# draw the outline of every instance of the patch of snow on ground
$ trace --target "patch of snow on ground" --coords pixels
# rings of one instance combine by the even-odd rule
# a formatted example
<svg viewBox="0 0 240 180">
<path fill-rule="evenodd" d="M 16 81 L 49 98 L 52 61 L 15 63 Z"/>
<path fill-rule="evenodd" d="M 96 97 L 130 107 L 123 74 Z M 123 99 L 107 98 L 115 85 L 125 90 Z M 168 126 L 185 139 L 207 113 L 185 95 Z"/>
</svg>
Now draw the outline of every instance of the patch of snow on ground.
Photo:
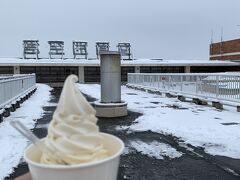
<svg viewBox="0 0 240 180">
<path fill-rule="evenodd" d="M 178 158 L 182 156 L 182 153 L 178 152 L 175 148 L 173 148 L 170 146 L 166 144 L 157 142 L 158 141 L 154 141 L 150 143 L 146 143 L 142 141 L 132 141 L 131 143 L 130 141 L 130 146 L 131 146 L 139 152 L 145 155 L 156 158 L 157 159 L 164 159 L 164 157 L 168 157 L 172 159 L 174 158 Z"/>
<path fill-rule="evenodd" d="M 0 170 L 0 179 L 3 179 L 9 174 L 13 171 L 13 167 L 17 166 L 23 156 L 23 152 L 28 144 L 28 141 L 13 128 L 9 123 L 12 120 L 18 120 L 22 122 L 26 126 L 30 129 L 34 127 L 35 120 L 41 118 L 44 112 L 42 108 L 50 99 L 50 92 L 51 88 L 49 86 L 42 84 L 37 84 L 37 91 L 26 101 L 14 112 L 12 112 L 10 116 L 4 119 L 4 120 L 0 125 Z"/>
<path fill-rule="evenodd" d="M 162 96 L 122 87 L 121 91 L 122 95 L 122 99 L 128 103 L 128 108 L 129 110 L 142 113 L 143 115 L 136 119 L 134 124 L 129 127 L 119 127 L 116 129 L 129 129 L 129 131 L 149 131 L 165 134 L 171 134 L 178 137 L 186 143 L 188 143 L 196 147 L 203 147 L 207 153 L 214 155 L 220 155 L 240 159 L 240 124 L 239 112 L 236 112 L 236 109 L 232 110 L 231 109 L 220 111 L 212 107 L 198 105 L 188 102 L 182 102 L 175 98 L 167 98 Z M 100 99 L 100 86 L 98 85 L 81 84 L 79 87 L 82 92 L 91 96 L 97 99 Z M 181 104 L 181 108 L 179 109 L 172 107 Z M 236 123 L 233 125 L 222 125 L 225 123 Z"/>
<path fill-rule="evenodd" d="M 121 154 L 124 155 L 131 153 L 131 151 L 129 147 L 125 146 L 124 149 L 123 153 Z"/>
<path fill-rule="evenodd" d="M 100 85 L 96 84 L 78 84 L 79 89 L 80 87 L 81 92 L 90 96 L 91 97 L 98 99 L 100 99 Z"/>
</svg>

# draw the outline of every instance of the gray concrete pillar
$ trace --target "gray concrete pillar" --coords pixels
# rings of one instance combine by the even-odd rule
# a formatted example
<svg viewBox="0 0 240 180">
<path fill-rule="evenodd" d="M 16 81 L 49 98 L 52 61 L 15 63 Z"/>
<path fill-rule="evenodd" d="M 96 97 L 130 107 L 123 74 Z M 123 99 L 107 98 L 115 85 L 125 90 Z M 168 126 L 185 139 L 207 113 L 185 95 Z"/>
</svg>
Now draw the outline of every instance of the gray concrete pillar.
<svg viewBox="0 0 240 180">
<path fill-rule="evenodd" d="M 189 66 L 185 66 L 184 69 L 184 73 L 191 73 L 191 67 Z"/>
<path fill-rule="evenodd" d="M 135 73 L 140 73 L 140 66 L 135 66 Z"/>
<path fill-rule="evenodd" d="M 14 66 L 13 69 L 14 67 L 13 71 L 14 69 L 13 73 L 16 74 L 20 74 L 20 66 Z"/>
<path fill-rule="evenodd" d="M 127 103 L 121 101 L 121 57 L 119 52 L 114 51 L 110 51 L 108 52 L 104 52 L 100 54 L 101 70 L 101 98 L 100 102 L 98 101 L 94 102 L 94 106 L 96 110 L 96 116 L 101 117 L 115 117 L 126 116 L 127 114 Z"/>
<path fill-rule="evenodd" d="M 189 66 L 185 66 L 184 69 L 184 73 L 191 73 L 191 67 Z M 190 80 L 190 76 L 186 76 L 186 81 L 189 81 Z"/>
<path fill-rule="evenodd" d="M 79 66 L 78 69 L 78 75 L 79 83 L 85 83 L 85 79 L 84 70 L 84 66 Z"/>
<path fill-rule="evenodd" d="M 115 51 L 110 51 L 108 52 L 104 52 L 100 54 L 101 72 L 101 102 L 104 103 L 120 103 L 121 101 L 121 56 L 119 52 Z"/>
</svg>

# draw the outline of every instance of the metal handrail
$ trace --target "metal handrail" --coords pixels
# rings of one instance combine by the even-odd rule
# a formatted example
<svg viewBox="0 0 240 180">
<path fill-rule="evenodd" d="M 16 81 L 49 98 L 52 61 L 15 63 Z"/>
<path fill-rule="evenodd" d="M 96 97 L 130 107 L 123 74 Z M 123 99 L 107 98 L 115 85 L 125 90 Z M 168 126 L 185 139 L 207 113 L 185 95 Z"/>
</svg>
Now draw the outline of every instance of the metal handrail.
<svg viewBox="0 0 240 180">
<path fill-rule="evenodd" d="M 13 75 L 1 76 L 0 79 L 0 109 L 14 101 L 15 101 L 29 91 L 35 88 L 36 84 L 36 78 L 35 74 L 31 74 L 25 75 L 27 74 L 21 75 Z"/>
<path fill-rule="evenodd" d="M 128 84 L 143 86 L 167 92 L 171 92 L 180 95 L 184 95 L 192 97 L 199 97 L 203 99 L 213 99 L 219 101 L 227 101 L 230 103 L 240 103 L 240 72 L 235 72 L 233 73 L 128 73 Z"/>
</svg>

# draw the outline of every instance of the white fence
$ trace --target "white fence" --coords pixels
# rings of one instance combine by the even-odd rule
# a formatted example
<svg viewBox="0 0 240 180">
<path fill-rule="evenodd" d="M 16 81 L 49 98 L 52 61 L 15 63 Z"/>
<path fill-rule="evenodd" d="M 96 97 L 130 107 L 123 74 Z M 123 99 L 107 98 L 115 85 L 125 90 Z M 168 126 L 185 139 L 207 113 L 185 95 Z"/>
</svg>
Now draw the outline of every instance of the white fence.
<svg viewBox="0 0 240 180">
<path fill-rule="evenodd" d="M 167 92 L 171 92 L 180 95 L 191 96 L 198 97 L 202 99 L 214 99 L 220 101 L 227 101 L 230 103 L 240 103 L 240 73 L 207 73 L 202 74 L 198 73 L 188 73 L 164 74 L 142 73 L 128 73 L 128 85 L 134 85 L 152 88 Z"/>
<path fill-rule="evenodd" d="M 0 78 L 0 108 L 2 108 L 6 105 L 10 103 L 23 95 L 29 91 L 35 88 L 36 84 L 36 79 L 35 74 L 30 74 L 28 75 L 1 75 Z"/>
</svg>

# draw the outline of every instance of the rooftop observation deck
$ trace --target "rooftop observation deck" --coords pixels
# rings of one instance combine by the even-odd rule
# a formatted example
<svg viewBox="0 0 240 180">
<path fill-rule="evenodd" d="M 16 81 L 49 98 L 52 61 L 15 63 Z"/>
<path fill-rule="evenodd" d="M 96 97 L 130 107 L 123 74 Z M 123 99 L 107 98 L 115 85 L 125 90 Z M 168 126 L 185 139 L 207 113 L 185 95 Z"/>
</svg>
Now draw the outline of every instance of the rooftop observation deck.
<svg viewBox="0 0 240 180">
<path fill-rule="evenodd" d="M 76 74 L 79 78 L 80 83 L 96 83 L 100 82 L 100 59 L 50 59 L 46 58 L 40 59 L 31 59 L 9 58 L 0 58 L 0 74 L 28 74 L 35 73 L 36 77 L 37 83 L 46 83 L 52 86 L 62 86 L 64 79 L 70 74 Z M 136 59 L 132 60 L 121 60 L 121 78 L 122 82 L 127 82 L 127 74 L 130 73 L 201 73 L 223 72 L 234 71 L 240 71 L 240 62 L 223 61 L 195 60 L 173 60 L 151 59 Z"/>
</svg>

